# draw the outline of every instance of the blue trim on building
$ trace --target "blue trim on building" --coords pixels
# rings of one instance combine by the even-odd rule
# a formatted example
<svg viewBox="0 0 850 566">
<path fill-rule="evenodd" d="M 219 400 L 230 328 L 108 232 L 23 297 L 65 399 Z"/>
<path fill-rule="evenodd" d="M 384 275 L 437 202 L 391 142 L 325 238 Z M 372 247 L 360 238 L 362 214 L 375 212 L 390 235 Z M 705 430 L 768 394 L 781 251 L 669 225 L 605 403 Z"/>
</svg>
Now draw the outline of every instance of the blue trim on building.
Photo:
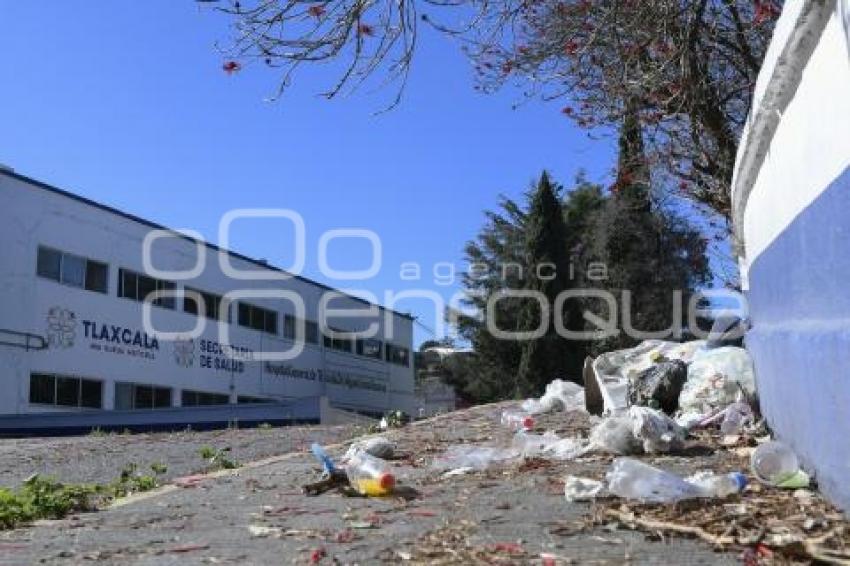
<svg viewBox="0 0 850 566">
<path fill-rule="evenodd" d="M 850 355 L 850 203 L 850 171 L 848 167 L 808 206 L 791 223 L 751 265 L 749 295 L 753 329 L 747 336 L 746 343 L 754 359 L 763 411 L 776 435 L 791 444 L 809 469 L 815 471 L 820 487 L 841 506 L 850 511 Z M 758 211 L 767 216 L 771 211 Z"/>
</svg>

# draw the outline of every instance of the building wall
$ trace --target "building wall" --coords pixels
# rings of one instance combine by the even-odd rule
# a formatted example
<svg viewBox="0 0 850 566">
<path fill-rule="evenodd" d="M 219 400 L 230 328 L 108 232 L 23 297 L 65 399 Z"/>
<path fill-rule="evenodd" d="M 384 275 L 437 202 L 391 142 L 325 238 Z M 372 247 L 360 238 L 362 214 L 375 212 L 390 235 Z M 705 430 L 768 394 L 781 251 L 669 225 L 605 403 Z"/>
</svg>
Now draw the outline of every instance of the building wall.
<svg viewBox="0 0 850 566">
<path fill-rule="evenodd" d="M 179 404 L 181 389 L 239 396 L 286 399 L 326 395 L 334 406 L 379 412 L 397 408 L 412 410 L 414 385 L 412 357 L 408 367 L 324 348 L 322 344 L 305 346 L 302 354 L 292 361 L 257 362 L 253 353 L 285 351 L 294 344 L 283 338 L 283 313 L 295 314 L 293 305 L 282 298 L 250 298 L 249 303 L 278 312 L 277 336 L 237 326 L 235 310 L 229 328 L 231 345 L 247 351 L 232 372 L 228 356 L 215 352 L 221 340 L 216 323 L 210 320 L 201 336 L 190 342 L 159 339 L 144 334 L 141 303 L 118 296 L 118 268 L 143 273 L 142 243 L 151 226 L 47 189 L 21 176 L 0 172 L 0 313 L 0 328 L 54 339 L 48 350 L 32 351 L 0 346 L 0 415 L 62 409 L 29 405 L 29 373 L 44 372 L 104 380 L 104 409 L 112 408 L 115 382 L 131 382 L 172 387 L 174 403 Z M 327 288 L 299 278 L 271 281 L 233 281 L 222 272 L 215 249 L 202 245 L 207 255 L 206 267 L 198 279 L 177 282 L 178 289 L 183 285 L 222 296 L 237 289 L 294 291 L 304 299 L 307 320 L 318 321 L 320 298 Z M 109 264 L 108 292 L 103 294 L 74 287 L 36 276 L 37 248 L 42 245 Z M 413 330 L 411 318 L 377 309 L 366 317 L 329 319 L 329 325 L 344 331 L 361 331 L 374 322 L 380 325 L 378 339 L 384 340 L 391 327 L 394 334 L 391 342 L 411 350 Z M 196 243 L 182 238 L 167 238 L 154 245 L 154 266 L 161 270 L 188 270 L 195 264 L 198 252 Z M 183 311 L 180 298 L 174 311 L 151 306 L 153 326 L 159 331 L 190 332 L 199 318 Z M 349 297 L 332 302 L 331 307 L 363 312 L 371 306 Z M 248 259 L 231 257 L 235 269 L 255 270 L 264 268 Z M 64 331 L 57 337 L 57 325 Z"/>
<path fill-rule="evenodd" d="M 759 80 L 756 100 L 740 152 L 735 187 L 737 201 L 746 203 L 737 210 L 744 243 L 743 273 L 748 289 L 753 329 L 747 336 L 747 345 L 754 357 L 763 411 L 777 436 L 791 444 L 827 494 L 846 509 L 850 509 L 850 442 L 850 419 L 846 418 L 850 401 L 850 293 L 846 290 L 850 275 L 850 63 L 850 0 L 805 4 L 799 0 L 787 3 Z M 822 26 L 804 16 L 805 10 L 818 4 L 829 11 Z M 755 168 L 747 157 L 762 151 L 763 159 Z M 772 122 L 771 128 L 760 128 L 758 122 Z M 780 107 L 771 107 L 772 101 L 783 101 Z"/>
</svg>

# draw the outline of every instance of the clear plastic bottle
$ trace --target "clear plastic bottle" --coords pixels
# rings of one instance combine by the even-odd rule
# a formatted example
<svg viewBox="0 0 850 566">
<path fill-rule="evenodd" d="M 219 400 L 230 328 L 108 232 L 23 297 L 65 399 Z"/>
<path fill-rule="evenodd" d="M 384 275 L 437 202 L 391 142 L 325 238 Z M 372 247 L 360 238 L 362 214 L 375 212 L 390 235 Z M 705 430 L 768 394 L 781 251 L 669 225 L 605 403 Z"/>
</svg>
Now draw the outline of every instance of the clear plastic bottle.
<svg viewBox="0 0 850 566">
<path fill-rule="evenodd" d="M 745 403 L 740 402 L 730 405 L 724 412 L 724 417 L 720 429 L 722 436 L 734 435 L 739 433 L 747 421 L 753 420 L 753 413 L 750 407 Z"/>
<path fill-rule="evenodd" d="M 687 478 L 687 482 L 698 487 L 703 493 L 703 497 L 709 497 L 724 498 L 734 494 L 743 491 L 747 484 L 747 479 L 743 474 L 739 473 L 717 474 L 703 472 Z"/>
<path fill-rule="evenodd" d="M 722 475 L 708 474 L 697 475 L 690 481 L 671 473 L 630 458 L 617 458 L 607 476 L 609 493 L 625 498 L 656 503 L 670 503 L 688 499 L 703 498 L 721 498 L 741 491 L 746 485 L 746 480 L 743 475 L 735 473 Z"/>
<path fill-rule="evenodd" d="M 754 451 L 751 458 L 751 465 L 753 473 L 759 480 L 770 485 L 779 485 L 799 475 L 801 471 L 798 458 L 789 446 L 777 441 L 772 441 L 763 444 Z"/>
<path fill-rule="evenodd" d="M 534 428 L 534 419 L 529 415 L 515 411 L 509 411 L 507 410 L 502 412 L 501 417 L 501 423 L 513 430 L 530 430 Z"/>
<path fill-rule="evenodd" d="M 395 486 L 395 478 L 386 462 L 370 455 L 364 451 L 360 450 L 350 455 L 345 469 L 351 486 L 362 495 L 373 497 L 379 497 L 391 494 Z"/>
</svg>

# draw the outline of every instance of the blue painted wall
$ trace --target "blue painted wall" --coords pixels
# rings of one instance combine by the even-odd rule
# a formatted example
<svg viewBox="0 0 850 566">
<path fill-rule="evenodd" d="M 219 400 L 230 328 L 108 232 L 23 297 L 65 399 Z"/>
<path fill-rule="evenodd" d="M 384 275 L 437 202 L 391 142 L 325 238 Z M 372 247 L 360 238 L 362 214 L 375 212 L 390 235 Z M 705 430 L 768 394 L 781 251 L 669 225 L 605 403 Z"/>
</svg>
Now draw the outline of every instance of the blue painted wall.
<svg viewBox="0 0 850 566">
<path fill-rule="evenodd" d="M 848 167 L 825 189 L 750 266 L 750 307 L 754 327 L 747 337 L 747 346 L 754 358 L 763 410 L 778 437 L 790 443 L 810 470 L 817 466 L 817 479 L 822 489 L 846 510 L 850 510 L 850 171 Z"/>
</svg>

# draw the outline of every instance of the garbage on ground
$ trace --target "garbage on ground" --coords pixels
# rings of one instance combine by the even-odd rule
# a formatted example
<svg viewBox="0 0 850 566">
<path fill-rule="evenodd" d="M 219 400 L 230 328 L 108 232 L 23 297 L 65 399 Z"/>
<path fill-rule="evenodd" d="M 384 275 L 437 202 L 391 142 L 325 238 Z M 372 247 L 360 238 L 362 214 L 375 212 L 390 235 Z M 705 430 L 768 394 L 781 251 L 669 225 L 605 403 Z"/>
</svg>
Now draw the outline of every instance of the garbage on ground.
<svg viewBox="0 0 850 566">
<path fill-rule="evenodd" d="M 632 425 L 632 432 L 635 438 L 642 443 L 643 450 L 647 453 L 666 453 L 681 450 L 684 446 L 687 431 L 679 426 L 672 418 L 662 412 L 646 407 L 636 407 L 630 407 L 629 415 Z"/>
<path fill-rule="evenodd" d="M 556 411 L 585 411 L 585 397 L 584 388 L 575 383 L 559 379 L 555 379 L 547 385 L 544 395 L 539 399 L 528 399 L 521 406 L 523 411 L 530 415 L 534 415 Z"/>
<path fill-rule="evenodd" d="M 335 472 L 337 468 L 334 462 L 321 445 L 317 443 L 313 443 L 311 447 L 311 451 L 316 458 L 323 466 L 324 473 L 329 475 Z"/>
<path fill-rule="evenodd" d="M 782 442 L 770 441 L 759 446 L 753 453 L 751 457 L 751 470 L 758 480 L 768 485 L 788 489 L 798 489 L 810 486 L 811 478 L 800 467 L 798 458 L 791 448 Z"/>
<path fill-rule="evenodd" d="M 455 445 L 448 448 L 444 454 L 434 460 L 432 467 L 439 471 L 449 471 L 467 468 L 473 471 L 483 471 L 497 465 L 507 464 L 520 458 L 520 454 L 517 450 L 492 447 L 469 445 Z"/>
<path fill-rule="evenodd" d="M 592 501 L 601 495 L 605 492 L 605 486 L 603 482 L 591 479 L 572 476 L 567 476 L 564 481 L 564 493 L 568 502 Z"/>
<path fill-rule="evenodd" d="M 386 462 L 361 450 L 353 453 L 348 459 L 345 471 L 351 486 L 360 494 L 371 497 L 379 497 L 391 494 L 395 486 L 395 478 Z"/>
<path fill-rule="evenodd" d="M 642 443 L 634 435 L 632 421 L 628 415 L 620 415 L 606 418 L 593 427 L 590 434 L 589 441 L 591 449 L 613 454 L 622 455 L 640 454 L 643 450 Z"/>
<path fill-rule="evenodd" d="M 506 410 L 501 413 L 501 424 L 513 430 L 530 430 L 534 428 L 534 418 L 523 412 Z"/>
<path fill-rule="evenodd" d="M 309 496 L 317 496 L 335 489 L 344 489 L 349 487 L 349 483 L 347 475 L 345 471 L 338 468 L 334 462 L 324 449 L 323 447 L 318 444 L 314 443 L 311 448 L 312 452 L 316 458 L 322 465 L 323 469 L 323 473 L 322 477 L 319 481 L 302 486 L 304 493 Z"/>
<path fill-rule="evenodd" d="M 578 439 L 570 438 L 562 439 L 551 431 L 541 435 L 533 434 L 520 430 L 514 437 L 512 444 L 513 448 L 522 456 L 526 458 L 532 458 L 539 457 L 558 460 L 571 460 L 584 454 L 587 450 L 587 443 Z"/>
<path fill-rule="evenodd" d="M 728 346 L 715 349 L 697 352 L 688 368 L 688 376 L 679 399 L 679 407 L 685 413 L 705 414 L 739 401 L 741 397 L 748 400 L 755 397 L 755 383 L 753 362 L 748 352 L 741 348 Z"/>
<path fill-rule="evenodd" d="M 384 437 L 373 437 L 362 441 L 353 443 L 344 457 L 342 461 L 347 461 L 356 451 L 363 451 L 372 456 L 386 460 L 392 459 L 396 451 L 396 445 Z"/>
<path fill-rule="evenodd" d="M 631 407 L 627 413 L 605 418 L 591 430 L 589 442 L 591 449 L 618 455 L 630 455 L 646 453 L 663 453 L 674 452 L 683 448 L 687 431 L 681 427 L 671 418 L 662 412 L 646 407 Z"/>
<path fill-rule="evenodd" d="M 629 385 L 642 373 L 661 362 L 678 360 L 687 364 L 693 359 L 696 353 L 704 347 L 705 341 L 694 341 L 683 343 L 650 340 L 630 349 L 614 351 L 600 355 L 592 362 L 592 371 L 596 378 L 607 414 L 614 414 L 629 407 Z"/>
<path fill-rule="evenodd" d="M 722 436 L 729 436 L 738 434 L 747 425 L 753 423 L 755 417 L 751 407 L 746 403 L 738 402 L 732 404 L 723 411 L 723 418 L 720 428 Z"/>
<path fill-rule="evenodd" d="M 688 375 L 688 366 L 680 360 L 669 360 L 661 361 L 641 372 L 631 381 L 629 389 L 629 401 L 632 405 L 645 406 L 661 410 L 670 415 L 674 414 L 679 406 L 679 397 Z"/>
<path fill-rule="evenodd" d="M 677 475 L 630 458 L 617 458 L 606 475 L 608 490 L 611 494 L 625 498 L 654 503 L 671 503 L 689 499 L 706 498 L 723 498 L 743 490 L 746 485 L 746 478 L 741 474 L 735 473 L 719 475 L 706 472 L 699 473 L 689 478 L 683 478 Z"/>
</svg>

